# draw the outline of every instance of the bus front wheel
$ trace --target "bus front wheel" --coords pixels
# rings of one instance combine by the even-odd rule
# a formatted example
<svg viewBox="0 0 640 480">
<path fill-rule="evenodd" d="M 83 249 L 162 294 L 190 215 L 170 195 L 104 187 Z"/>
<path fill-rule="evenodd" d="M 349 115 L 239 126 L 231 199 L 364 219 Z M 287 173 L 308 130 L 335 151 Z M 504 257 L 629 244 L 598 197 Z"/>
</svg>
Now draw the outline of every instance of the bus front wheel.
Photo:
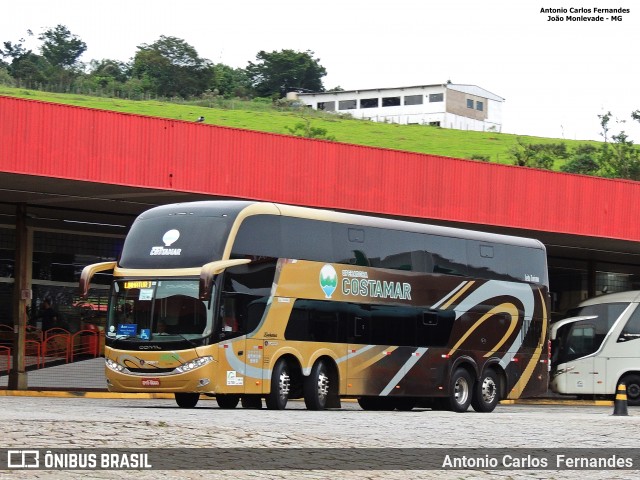
<svg viewBox="0 0 640 480">
<path fill-rule="evenodd" d="M 268 409 L 277 410 L 281 410 L 285 409 L 288 401 L 291 385 L 291 377 L 288 365 L 285 359 L 281 359 L 276 364 L 272 372 L 271 381 L 271 391 L 266 397 L 266 404 Z"/>
<path fill-rule="evenodd" d="M 185 393 L 181 392 L 179 393 L 175 393 L 175 399 L 178 406 L 182 408 L 194 408 L 197 404 L 199 399 L 200 393 Z"/>
<path fill-rule="evenodd" d="M 477 383 L 474 389 L 471 402 L 473 409 L 477 412 L 491 412 L 494 410 L 500 399 L 500 387 L 499 378 L 496 372 L 491 369 L 487 369 L 482 375 L 480 379 Z"/>
<path fill-rule="evenodd" d="M 463 368 L 457 368 L 451 377 L 449 393 L 449 406 L 452 411 L 459 412 L 465 412 L 468 408 L 471 402 L 473 381 L 469 373 Z"/>
<path fill-rule="evenodd" d="M 328 396 L 329 396 L 331 384 L 328 369 L 324 361 L 320 360 L 314 364 L 309 376 L 305 378 L 303 386 L 304 399 L 307 409 L 312 410 L 322 410 L 326 408 Z"/>
<path fill-rule="evenodd" d="M 626 388 L 627 401 L 628 405 L 633 406 L 640 406 L 640 375 L 636 374 L 630 374 L 623 376 L 619 383 L 624 383 Z"/>
</svg>

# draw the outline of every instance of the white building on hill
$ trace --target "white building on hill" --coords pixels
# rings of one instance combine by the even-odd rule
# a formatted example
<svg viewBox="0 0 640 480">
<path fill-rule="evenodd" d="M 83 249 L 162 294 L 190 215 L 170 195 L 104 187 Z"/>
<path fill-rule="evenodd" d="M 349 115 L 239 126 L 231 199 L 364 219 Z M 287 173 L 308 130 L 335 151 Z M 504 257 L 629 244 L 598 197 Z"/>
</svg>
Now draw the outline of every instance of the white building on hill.
<svg viewBox="0 0 640 480">
<path fill-rule="evenodd" d="M 295 98 L 314 109 L 350 114 L 354 117 L 380 122 L 407 124 L 433 125 L 451 129 L 500 132 L 502 128 L 502 105 L 504 99 L 478 86 L 447 83 L 430 85 L 345 91 L 320 93 L 294 93 L 287 96 L 291 99 Z"/>
</svg>

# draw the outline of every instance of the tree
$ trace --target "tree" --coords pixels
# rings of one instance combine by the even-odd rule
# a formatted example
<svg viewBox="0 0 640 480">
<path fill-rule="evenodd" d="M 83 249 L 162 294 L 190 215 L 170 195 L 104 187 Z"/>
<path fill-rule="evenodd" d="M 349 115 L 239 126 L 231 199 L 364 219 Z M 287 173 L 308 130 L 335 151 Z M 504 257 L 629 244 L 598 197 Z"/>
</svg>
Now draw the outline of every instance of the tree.
<svg viewBox="0 0 640 480">
<path fill-rule="evenodd" d="M 36 88 L 40 85 L 49 81 L 48 73 L 52 67 L 45 58 L 30 52 L 12 61 L 9 71 L 13 78 L 18 81 L 20 85 L 29 88 Z"/>
<path fill-rule="evenodd" d="M 574 173 L 588 175 L 597 175 L 600 168 L 600 165 L 598 161 L 598 149 L 595 145 L 587 144 L 580 144 L 575 150 L 567 162 L 559 168 L 560 170 L 567 173 Z"/>
<path fill-rule="evenodd" d="M 67 27 L 58 24 L 55 28 L 46 30 L 37 38 L 43 42 L 40 50 L 42 55 L 52 66 L 65 69 L 69 69 L 78 66 L 79 57 L 86 51 L 87 45 L 78 37 L 70 32 Z"/>
<path fill-rule="evenodd" d="M 251 88 L 250 81 L 245 70 L 240 68 L 236 69 L 220 63 L 213 66 L 214 76 L 212 88 L 224 97 L 245 97 L 249 96 Z"/>
<path fill-rule="evenodd" d="M 640 180 L 640 152 L 633 142 L 623 130 L 611 136 L 612 143 L 608 141 L 610 129 L 609 124 L 613 116 L 610 111 L 605 114 L 599 115 L 602 131 L 601 135 L 604 139 L 601 149 L 601 155 L 600 159 L 602 174 L 607 177 Z M 631 113 L 631 118 L 640 122 L 640 111 L 637 110 Z M 625 123 L 625 120 L 616 120 L 618 124 Z"/>
<path fill-rule="evenodd" d="M 101 60 L 92 60 L 90 63 L 90 71 L 89 76 L 95 83 L 103 88 L 110 84 L 117 83 L 124 83 L 128 78 L 128 74 L 129 66 L 125 63 L 117 60 L 107 59 Z"/>
<path fill-rule="evenodd" d="M 9 74 L 22 86 L 33 88 L 47 81 L 46 70 L 50 68 L 50 64 L 42 57 L 34 53 L 24 46 L 25 38 L 20 38 L 17 42 L 7 41 L 3 41 L 3 47 L 0 51 L 0 55 L 5 59 L 11 59 L 10 63 L 2 62 L 6 67 Z M 33 36 L 32 30 L 27 30 L 27 36 Z"/>
<path fill-rule="evenodd" d="M 160 36 L 159 40 L 150 45 L 144 44 L 139 46 L 133 61 L 132 72 L 134 76 L 144 81 L 148 81 L 149 88 L 161 96 L 180 96 L 185 98 L 203 93 L 211 84 L 213 80 L 213 69 L 210 61 L 199 57 L 195 48 L 190 45 L 183 40 L 175 37 Z"/>
<path fill-rule="evenodd" d="M 514 164 L 520 166 L 525 166 L 552 170 L 556 160 L 566 159 L 568 155 L 565 143 L 549 143 L 527 144 L 522 138 L 518 137 L 515 145 L 508 151 L 514 160 Z"/>
<path fill-rule="evenodd" d="M 256 56 L 257 63 L 249 62 L 246 70 L 252 85 L 258 96 L 264 97 L 276 95 L 283 97 L 290 91 L 310 91 L 321 92 L 325 90 L 321 79 L 328 73 L 319 63 L 319 59 L 313 58 L 314 51 L 298 52 L 291 50 L 269 52 L 261 51 Z"/>
</svg>

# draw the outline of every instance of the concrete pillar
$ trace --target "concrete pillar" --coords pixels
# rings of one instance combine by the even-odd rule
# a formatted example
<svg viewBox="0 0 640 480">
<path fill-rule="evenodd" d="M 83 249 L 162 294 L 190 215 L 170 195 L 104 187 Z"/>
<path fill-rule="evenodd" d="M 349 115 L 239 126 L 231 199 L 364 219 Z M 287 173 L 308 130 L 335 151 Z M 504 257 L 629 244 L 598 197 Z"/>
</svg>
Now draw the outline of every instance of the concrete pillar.
<svg viewBox="0 0 640 480">
<path fill-rule="evenodd" d="M 15 276 L 12 301 L 14 336 L 12 353 L 13 359 L 13 366 L 9 377 L 8 388 L 15 390 L 26 390 L 28 385 L 25 358 L 25 348 L 27 317 L 26 309 L 31 300 L 31 291 L 33 244 L 33 230 L 27 226 L 27 211 L 26 204 L 18 204 L 16 210 L 16 243 L 15 264 L 14 268 Z"/>
</svg>

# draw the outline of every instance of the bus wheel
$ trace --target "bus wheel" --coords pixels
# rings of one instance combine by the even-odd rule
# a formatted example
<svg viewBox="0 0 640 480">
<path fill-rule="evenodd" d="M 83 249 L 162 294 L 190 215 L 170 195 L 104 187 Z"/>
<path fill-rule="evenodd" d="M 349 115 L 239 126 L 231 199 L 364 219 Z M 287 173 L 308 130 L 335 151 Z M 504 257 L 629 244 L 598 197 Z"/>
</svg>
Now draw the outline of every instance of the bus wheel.
<svg viewBox="0 0 640 480">
<path fill-rule="evenodd" d="M 628 405 L 633 406 L 640 406 L 640 375 L 634 374 L 630 374 L 624 376 L 620 381 L 620 383 L 624 383 L 626 387 L 627 401 Z"/>
<path fill-rule="evenodd" d="M 179 407 L 184 408 L 194 408 L 198 402 L 200 394 L 198 393 L 175 393 L 175 400 Z"/>
<path fill-rule="evenodd" d="M 281 410 L 285 409 L 289 396 L 291 384 L 291 379 L 288 365 L 285 360 L 282 359 L 277 362 L 275 367 L 272 372 L 271 381 L 271 391 L 266 397 L 267 408 L 274 410 Z"/>
<path fill-rule="evenodd" d="M 487 369 L 482 375 L 479 382 L 475 386 L 471 402 L 473 409 L 477 412 L 490 412 L 494 410 L 500 399 L 500 385 L 497 373 L 492 369 Z"/>
<path fill-rule="evenodd" d="M 239 402 L 240 398 L 238 395 L 216 395 L 216 401 L 218 405 L 221 409 L 232 409 L 236 408 Z"/>
<path fill-rule="evenodd" d="M 465 412 L 468 408 L 471 402 L 471 392 L 473 383 L 471 377 L 467 371 L 462 368 L 458 368 L 453 374 L 450 381 L 449 398 L 449 405 L 452 411 L 459 412 Z"/>
<path fill-rule="evenodd" d="M 330 393 L 330 379 L 326 363 L 321 360 L 313 365 L 310 375 L 306 377 L 303 386 L 304 399 L 307 409 L 312 410 L 322 410 L 326 408 L 328 397 Z"/>
</svg>

